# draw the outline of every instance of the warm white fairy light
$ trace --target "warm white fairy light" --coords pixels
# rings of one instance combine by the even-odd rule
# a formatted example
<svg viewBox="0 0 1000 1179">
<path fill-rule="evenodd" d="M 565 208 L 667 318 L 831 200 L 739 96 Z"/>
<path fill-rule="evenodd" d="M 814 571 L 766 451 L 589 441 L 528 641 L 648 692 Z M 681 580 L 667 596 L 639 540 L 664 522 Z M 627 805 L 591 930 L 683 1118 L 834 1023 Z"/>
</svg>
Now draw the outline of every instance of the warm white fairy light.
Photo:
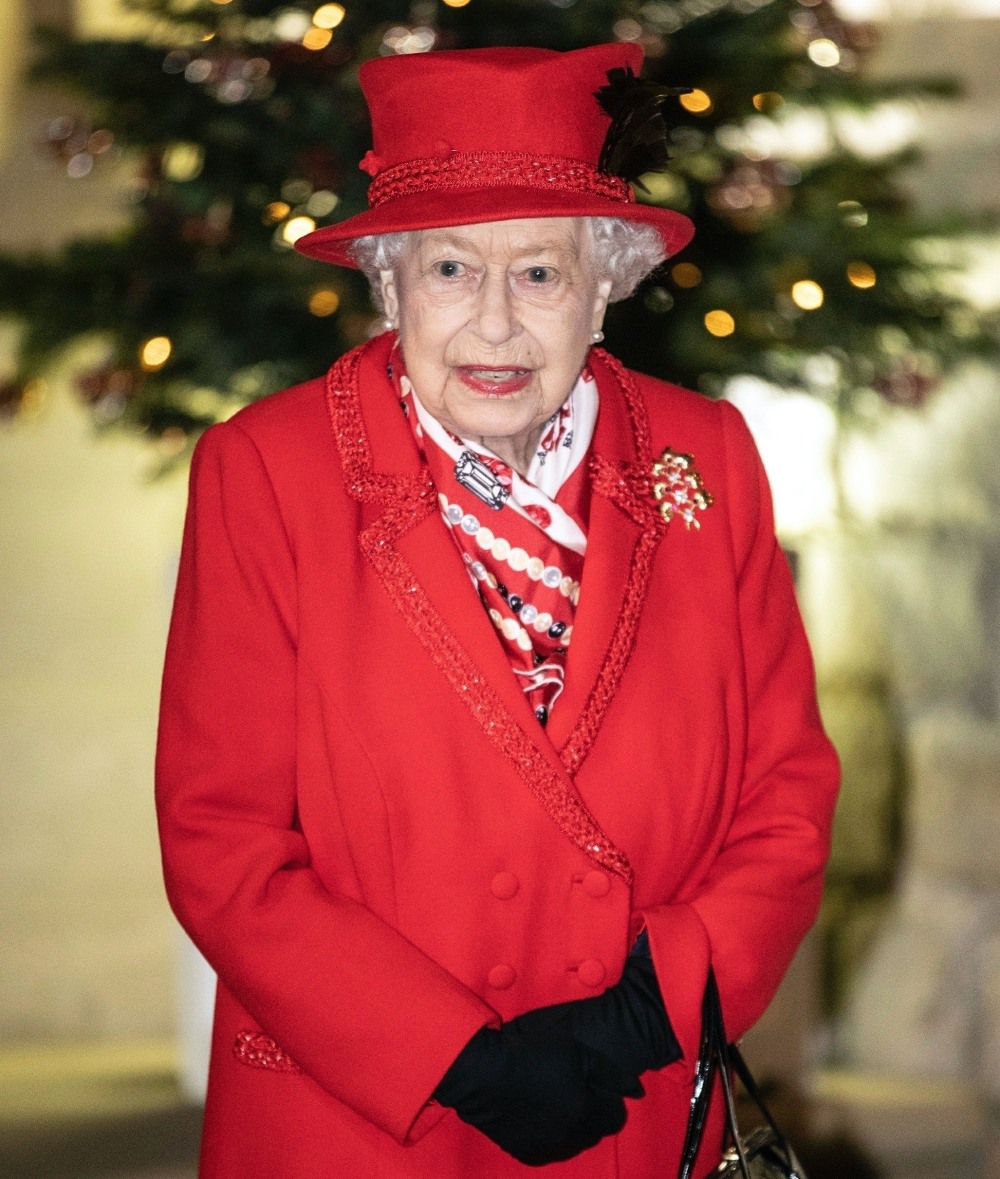
<svg viewBox="0 0 1000 1179">
<path fill-rule="evenodd" d="M 312 23 L 320 28 L 333 29 L 339 26 L 345 18 L 346 10 L 340 3 L 326 3 L 317 8 L 312 17 Z"/>
<path fill-rule="evenodd" d="M 823 304 L 825 296 L 823 289 L 818 283 L 812 280 L 801 280 L 794 283 L 791 289 L 791 297 L 796 306 L 803 310 L 811 311 L 819 309 Z"/>
<path fill-rule="evenodd" d="M 826 68 L 830 68 L 839 64 L 841 60 L 841 52 L 839 46 L 832 40 L 828 38 L 817 38 L 809 43 L 807 50 L 808 55 L 814 64 Z"/>
<path fill-rule="evenodd" d="M 302 237 L 312 232 L 316 227 L 315 221 L 308 216 L 301 215 L 290 218 L 281 229 L 281 236 L 287 244 L 292 245 Z"/>
</svg>

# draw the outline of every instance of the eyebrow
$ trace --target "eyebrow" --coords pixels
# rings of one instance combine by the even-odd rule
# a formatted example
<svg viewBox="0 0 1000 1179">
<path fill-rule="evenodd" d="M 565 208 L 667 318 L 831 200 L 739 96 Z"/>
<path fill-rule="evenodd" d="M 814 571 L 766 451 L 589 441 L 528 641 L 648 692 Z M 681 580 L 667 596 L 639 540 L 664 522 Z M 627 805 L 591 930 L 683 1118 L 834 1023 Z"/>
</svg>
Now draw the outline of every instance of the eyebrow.
<svg viewBox="0 0 1000 1179">
<path fill-rule="evenodd" d="M 548 252 L 568 255 L 575 260 L 579 260 L 579 252 L 574 243 L 569 241 L 547 240 L 537 244 L 527 245 L 515 249 L 514 257 L 518 259 Z M 434 238 L 431 242 L 424 242 L 432 248 L 453 247 L 475 251 L 475 242 L 471 238 L 455 233 L 448 233 Z"/>
</svg>

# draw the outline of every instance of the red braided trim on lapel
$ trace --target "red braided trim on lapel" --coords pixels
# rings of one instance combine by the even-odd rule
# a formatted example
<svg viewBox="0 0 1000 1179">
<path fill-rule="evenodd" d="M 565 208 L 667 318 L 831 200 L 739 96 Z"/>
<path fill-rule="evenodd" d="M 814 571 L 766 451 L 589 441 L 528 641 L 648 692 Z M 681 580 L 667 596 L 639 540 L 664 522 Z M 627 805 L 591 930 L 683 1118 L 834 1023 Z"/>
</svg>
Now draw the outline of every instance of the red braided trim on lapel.
<svg viewBox="0 0 1000 1179">
<path fill-rule="evenodd" d="M 326 382 L 328 410 L 341 459 L 346 487 L 350 495 L 358 501 L 377 501 L 413 504 L 413 500 L 433 497 L 434 491 L 429 472 L 425 468 L 422 476 L 393 475 L 375 472 L 370 444 L 360 406 L 358 369 L 367 345 L 360 345 L 338 359 L 328 371 Z"/>
</svg>

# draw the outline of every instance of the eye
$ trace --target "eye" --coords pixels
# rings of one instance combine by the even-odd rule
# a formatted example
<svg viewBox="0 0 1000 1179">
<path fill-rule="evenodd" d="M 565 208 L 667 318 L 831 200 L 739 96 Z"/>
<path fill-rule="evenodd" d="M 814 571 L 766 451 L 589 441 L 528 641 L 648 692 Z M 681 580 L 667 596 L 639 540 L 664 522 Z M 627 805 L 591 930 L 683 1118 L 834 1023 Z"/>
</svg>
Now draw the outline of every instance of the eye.
<svg viewBox="0 0 1000 1179">
<path fill-rule="evenodd" d="M 543 284 L 551 281 L 555 276 L 555 272 L 551 267 L 543 266 L 536 266 L 531 268 L 526 272 L 526 276 L 531 283 L 536 284 Z"/>
<path fill-rule="evenodd" d="M 462 269 L 462 264 L 453 260 L 445 260 L 435 264 L 435 269 L 436 273 L 445 278 L 454 278 L 460 276 Z"/>
</svg>

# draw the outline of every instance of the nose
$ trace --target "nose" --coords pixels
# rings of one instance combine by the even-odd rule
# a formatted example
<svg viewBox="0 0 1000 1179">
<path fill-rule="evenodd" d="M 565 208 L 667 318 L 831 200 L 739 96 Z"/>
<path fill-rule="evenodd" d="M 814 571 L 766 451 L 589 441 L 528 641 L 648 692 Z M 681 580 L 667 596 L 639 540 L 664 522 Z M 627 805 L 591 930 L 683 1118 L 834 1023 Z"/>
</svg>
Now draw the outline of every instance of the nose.
<svg viewBox="0 0 1000 1179">
<path fill-rule="evenodd" d="M 520 333 L 522 329 L 516 313 L 514 296 L 505 273 L 487 270 L 480 283 L 473 319 L 473 326 L 480 338 L 491 345 L 501 345 Z"/>
</svg>

